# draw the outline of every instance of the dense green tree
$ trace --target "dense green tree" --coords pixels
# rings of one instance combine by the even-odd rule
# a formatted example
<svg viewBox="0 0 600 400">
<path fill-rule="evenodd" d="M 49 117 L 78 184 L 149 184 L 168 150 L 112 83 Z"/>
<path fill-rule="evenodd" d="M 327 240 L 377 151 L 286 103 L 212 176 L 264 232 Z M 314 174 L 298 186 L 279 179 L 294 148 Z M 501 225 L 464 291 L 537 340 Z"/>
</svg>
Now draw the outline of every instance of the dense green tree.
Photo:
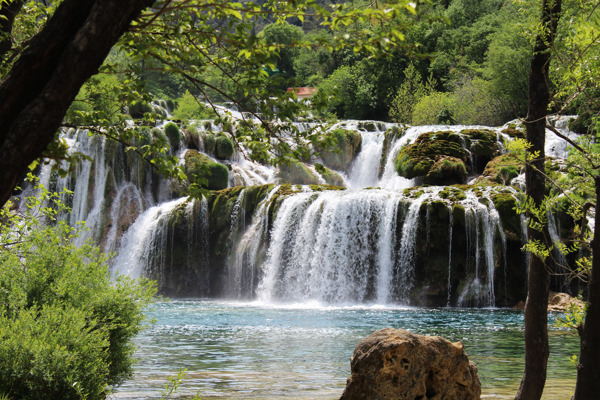
<svg viewBox="0 0 600 400">
<path fill-rule="evenodd" d="M 308 86 L 315 87 L 333 72 L 335 66 L 333 55 L 328 46 L 332 41 L 331 34 L 323 30 L 318 30 L 305 35 L 305 39 L 318 47 L 310 48 L 300 48 L 298 54 L 293 60 L 294 68 L 296 75 L 298 86 Z"/>
<path fill-rule="evenodd" d="M 524 116 L 526 111 L 528 63 L 532 50 L 532 46 L 526 32 L 525 21 L 520 21 L 516 11 L 505 11 L 506 20 L 501 29 L 491 36 L 491 40 L 487 54 L 484 72 L 485 79 L 490 81 L 490 88 L 489 93 L 502 104 L 502 108 L 498 110 L 499 116 L 505 121 L 516 116 Z"/>
<path fill-rule="evenodd" d="M 433 91 L 433 85 L 431 82 L 427 87 L 419 72 L 411 62 L 408 67 L 404 70 L 404 80 L 397 91 L 391 104 L 389 113 L 391 118 L 395 121 L 403 123 L 411 123 L 413 111 L 415 106 L 423 96 L 427 95 Z"/>
<path fill-rule="evenodd" d="M 327 95 L 327 109 L 336 115 L 341 118 L 348 118 L 365 119 L 376 106 L 375 83 L 370 79 L 374 76 L 365 68 L 365 64 L 361 63 L 355 66 L 343 66 L 335 70 L 331 76 L 321 83 L 318 88 L 322 95 Z"/>
<path fill-rule="evenodd" d="M 274 62 L 276 64 L 278 71 L 286 77 L 292 77 L 296 75 L 294 68 L 294 59 L 299 55 L 299 49 L 297 46 L 303 38 L 304 34 L 300 27 L 292 25 L 285 21 L 280 21 L 266 26 L 258 35 L 269 45 L 277 46 L 278 50 L 276 54 L 277 58 Z"/>
</svg>

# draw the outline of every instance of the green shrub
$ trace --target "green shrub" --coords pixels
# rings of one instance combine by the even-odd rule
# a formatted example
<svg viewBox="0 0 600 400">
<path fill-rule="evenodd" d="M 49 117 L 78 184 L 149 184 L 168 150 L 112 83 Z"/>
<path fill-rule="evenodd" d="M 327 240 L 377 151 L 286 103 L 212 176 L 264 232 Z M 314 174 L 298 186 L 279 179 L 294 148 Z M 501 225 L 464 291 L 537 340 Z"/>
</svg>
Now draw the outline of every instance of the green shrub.
<svg viewBox="0 0 600 400">
<path fill-rule="evenodd" d="M 179 99 L 177 101 L 175 108 L 172 113 L 175 118 L 181 120 L 194 120 L 214 118 L 214 114 L 213 111 L 198 102 L 194 96 L 187 90 L 184 95 Z"/>
<path fill-rule="evenodd" d="M 131 340 L 142 329 L 144 321 L 143 309 L 149 304 L 156 290 L 149 282 L 135 281 L 122 277 L 111 283 L 106 256 L 89 244 L 78 247 L 72 243 L 79 231 L 62 222 L 53 227 L 43 227 L 35 221 L 19 220 L 5 208 L 0 212 L 3 222 L 0 232 L 0 394 L 15 399 L 105 399 L 114 385 L 118 385 L 132 374 L 134 347 Z M 29 234 L 15 241 L 16 226 L 23 226 L 24 222 L 31 229 Z"/>
</svg>

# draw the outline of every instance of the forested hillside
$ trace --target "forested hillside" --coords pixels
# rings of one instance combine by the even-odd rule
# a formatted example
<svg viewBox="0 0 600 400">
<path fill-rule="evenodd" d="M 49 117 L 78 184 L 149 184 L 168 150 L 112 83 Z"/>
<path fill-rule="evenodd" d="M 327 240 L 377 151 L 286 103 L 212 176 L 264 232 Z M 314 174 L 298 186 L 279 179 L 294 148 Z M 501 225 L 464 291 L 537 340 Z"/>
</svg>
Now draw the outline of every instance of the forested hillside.
<svg viewBox="0 0 600 400">
<path fill-rule="evenodd" d="M 126 54 L 139 46 L 135 42 L 125 43 L 114 49 L 103 74 L 91 80 L 80 94 L 81 103 L 75 103 L 73 110 L 87 109 L 91 103 L 95 107 L 108 107 L 109 99 L 104 96 L 101 105 L 95 98 L 100 93 L 108 93 L 132 71 L 143 80 L 150 99 L 168 101 L 178 119 L 205 117 L 210 115 L 195 105 L 191 95 L 219 103 L 235 102 L 242 108 L 253 108 L 252 94 L 245 85 L 266 89 L 273 95 L 280 95 L 289 87 L 317 87 L 325 106 L 318 111 L 322 116 L 349 119 L 372 119 L 413 124 L 435 124 L 439 123 L 499 125 L 509 120 L 525 116 L 527 99 L 527 81 L 537 5 L 510 0 L 448 0 L 422 4 L 419 13 L 403 23 L 403 44 L 381 56 L 373 57 L 373 53 L 352 47 L 340 48 L 339 43 L 344 41 L 344 30 L 334 32 L 319 25 L 319 17 L 310 14 L 304 18 L 291 17 L 281 21 L 274 15 L 254 19 L 242 27 L 255 43 L 265 42 L 277 51 L 265 54 L 261 62 L 268 78 L 249 76 L 256 65 L 245 61 L 249 54 L 241 52 L 237 54 L 226 47 L 219 47 L 194 57 L 183 58 L 179 52 L 155 54 L 138 61 Z M 561 93 L 553 105 L 554 110 L 569 114 L 585 113 L 584 101 L 569 103 L 572 93 Z M 134 99 L 129 111 L 133 117 L 140 117 L 151 108 Z M 353 32 L 362 30 L 374 31 L 382 28 L 364 21 L 351 28 Z M 200 58 L 218 55 L 232 59 L 219 65 Z M 558 37 L 557 48 L 568 45 L 565 34 Z M 563 71 L 551 76 L 556 83 L 562 80 Z M 332 7 L 328 2 L 316 2 L 325 7 Z M 577 14 L 577 4 L 569 13 Z M 595 96 L 594 89 L 588 89 L 591 96 Z M 553 59 L 554 64 L 565 60 Z M 562 71 L 557 67 L 551 71 Z"/>
</svg>

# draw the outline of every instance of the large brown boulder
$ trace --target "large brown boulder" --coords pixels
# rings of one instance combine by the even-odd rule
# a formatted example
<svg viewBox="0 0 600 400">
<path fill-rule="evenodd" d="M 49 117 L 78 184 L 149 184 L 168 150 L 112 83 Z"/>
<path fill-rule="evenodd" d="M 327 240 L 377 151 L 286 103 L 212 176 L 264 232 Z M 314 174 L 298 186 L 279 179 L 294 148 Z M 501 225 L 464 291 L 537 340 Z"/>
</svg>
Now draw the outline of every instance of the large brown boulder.
<svg viewBox="0 0 600 400">
<path fill-rule="evenodd" d="M 469 361 L 461 343 L 452 343 L 445 339 L 437 336 L 420 336 L 405 330 L 387 328 L 375 332 L 358 344 L 351 359 L 351 374 L 340 400 L 384 400 L 400 399 L 443 400 L 480 399 L 481 387 L 476 366 Z"/>
</svg>

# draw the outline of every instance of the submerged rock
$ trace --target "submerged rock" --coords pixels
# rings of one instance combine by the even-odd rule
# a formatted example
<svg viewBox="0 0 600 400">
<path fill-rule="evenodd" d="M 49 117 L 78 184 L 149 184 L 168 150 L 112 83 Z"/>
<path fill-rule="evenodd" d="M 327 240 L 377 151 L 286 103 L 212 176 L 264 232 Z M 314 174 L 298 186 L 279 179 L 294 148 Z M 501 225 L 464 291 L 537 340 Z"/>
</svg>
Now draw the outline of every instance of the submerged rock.
<svg viewBox="0 0 600 400">
<path fill-rule="evenodd" d="M 351 374 L 340 400 L 377 399 L 411 399 L 432 400 L 451 399 L 456 400 L 465 399 L 480 399 L 481 387 L 476 366 L 469 361 L 461 343 L 452 343 L 445 339 L 437 336 L 420 336 L 405 330 L 387 328 L 375 332 L 358 344 L 351 359 Z"/>
</svg>

